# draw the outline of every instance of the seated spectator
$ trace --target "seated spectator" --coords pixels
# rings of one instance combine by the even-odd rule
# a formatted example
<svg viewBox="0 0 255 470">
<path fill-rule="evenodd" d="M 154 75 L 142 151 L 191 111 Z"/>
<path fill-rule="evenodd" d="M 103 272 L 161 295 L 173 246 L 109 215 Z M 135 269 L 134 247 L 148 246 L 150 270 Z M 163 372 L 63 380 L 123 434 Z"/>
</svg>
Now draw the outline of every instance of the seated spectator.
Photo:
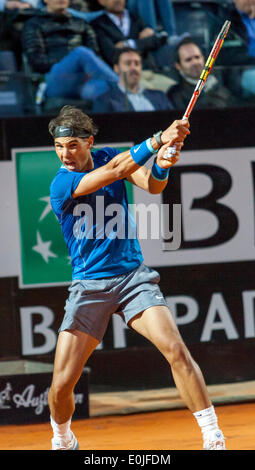
<svg viewBox="0 0 255 470">
<path fill-rule="evenodd" d="M 181 109 L 185 110 L 188 105 L 195 87 L 203 69 L 205 64 L 204 56 L 199 46 L 191 40 L 186 39 L 178 47 L 176 53 L 176 61 L 175 65 L 177 74 L 177 83 L 170 88 L 167 93 L 169 98 L 177 109 Z M 206 108 L 211 107 L 215 108 L 219 107 L 222 108 L 231 106 L 236 103 L 236 97 L 235 99 L 228 89 L 221 85 L 215 75 L 211 74 L 208 77 L 198 101 L 197 100 L 196 108 Z"/>
<path fill-rule="evenodd" d="M 98 113 L 126 112 L 129 111 L 156 111 L 173 109 L 172 105 L 169 101 L 165 93 L 159 90 L 146 89 L 141 85 L 142 67 L 142 59 L 141 54 L 137 51 L 127 47 L 128 48 L 121 49 L 115 54 L 114 67 L 114 71 L 118 74 L 119 78 L 118 84 L 114 86 L 111 90 L 100 96 L 93 104 L 93 112 Z"/>
<path fill-rule="evenodd" d="M 233 57 L 233 62 L 236 64 L 251 65 L 255 65 L 255 0 L 233 0 L 234 9 L 232 9 L 232 13 L 230 17 L 232 21 L 231 29 L 243 40 L 245 47 L 239 55 L 237 63 L 237 56 Z M 255 95 L 255 70 L 253 66 L 251 69 L 248 69 L 243 72 L 241 78 L 241 86 L 244 97 Z"/>
<path fill-rule="evenodd" d="M 117 74 L 97 55 L 98 47 L 94 33 L 90 25 L 83 20 L 69 15 L 66 10 L 69 5 L 69 0 L 63 0 L 58 3 L 53 0 L 44 0 L 47 6 L 45 10 L 39 10 L 34 16 L 25 23 L 22 31 L 23 49 L 33 72 L 45 74 L 46 86 L 46 96 L 51 97 L 80 98 L 86 100 L 92 100 L 109 89 L 112 84 L 117 82 Z"/>
<path fill-rule="evenodd" d="M 21 32 L 25 21 L 26 21 L 33 15 L 35 10 L 39 7 L 40 0 L 0 0 L 0 49 L 12 51 L 15 56 L 15 58 L 19 71 L 22 65 Z"/>
<path fill-rule="evenodd" d="M 162 27 L 164 31 L 168 34 L 169 42 L 176 45 L 176 41 L 180 41 L 183 37 L 181 38 L 177 36 L 176 27 L 175 14 L 172 2 L 171 0 L 127 0 L 127 9 L 134 14 L 139 15 L 143 19 L 144 23 L 155 31 L 159 30 L 158 29 L 158 23 Z"/>
<path fill-rule="evenodd" d="M 116 49 L 128 46 L 140 51 L 143 58 L 143 66 L 147 68 L 162 69 L 168 66 L 169 59 L 171 52 L 171 48 L 166 44 L 168 37 L 167 32 L 157 33 L 151 28 L 146 27 L 141 17 L 135 16 L 126 9 L 126 0 L 98 0 L 98 2 L 104 9 L 104 14 L 90 23 L 96 32 L 101 54 L 103 58 L 109 65 L 113 66 L 113 59 Z"/>
<path fill-rule="evenodd" d="M 231 22 L 230 36 L 234 37 L 238 37 L 242 40 L 243 46 L 242 50 L 240 47 L 240 54 L 238 54 L 236 49 L 233 50 L 233 54 L 230 55 L 230 59 L 229 61 L 230 65 L 235 64 L 241 65 L 239 64 L 247 65 L 252 62 L 248 59 L 255 56 L 255 0 L 233 0 L 232 4 L 227 4 L 223 10 L 223 16 L 227 15 L 228 18 Z"/>
</svg>

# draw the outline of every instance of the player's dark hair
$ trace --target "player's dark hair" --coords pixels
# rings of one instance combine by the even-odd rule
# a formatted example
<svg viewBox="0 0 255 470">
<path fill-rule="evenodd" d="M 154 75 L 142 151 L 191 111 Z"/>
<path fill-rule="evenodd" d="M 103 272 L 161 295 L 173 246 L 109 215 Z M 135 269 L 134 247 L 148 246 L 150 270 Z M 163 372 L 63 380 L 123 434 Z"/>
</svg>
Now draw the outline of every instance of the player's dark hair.
<svg viewBox="0 0 255 470">
<path fill-rule="evenodd" d="M 71 127 L 74 131 L 76 135 L 87 133 L 87 134 L 95 136 L 97 134 L 98 130 L 92 119 L 87 115 L 80 109 L 75 107 L 76 106 L 65 105 L 60 111 L 58 116 L 50 121 L 48 126 L 49 132 L 54 138 L 55 134 L 55 130 L 58 126 L 62 126 Z"/>
</svg>

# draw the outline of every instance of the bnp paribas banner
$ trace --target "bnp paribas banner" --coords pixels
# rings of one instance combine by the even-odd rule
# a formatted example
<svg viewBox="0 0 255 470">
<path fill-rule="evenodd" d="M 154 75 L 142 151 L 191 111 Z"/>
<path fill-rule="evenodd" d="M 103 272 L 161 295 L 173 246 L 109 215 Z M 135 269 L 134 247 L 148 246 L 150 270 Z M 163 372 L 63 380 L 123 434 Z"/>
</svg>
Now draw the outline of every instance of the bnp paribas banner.
<svg viewBox="0 0 255 470">
<path fill-rule="evenodd" d="M 154 267 L 184 266 L 251 261 L 255 259 L 255 191 L 254 181 L 255 169 L 254 148 L 183 151 L 178 164 L 171 170 L 168 185 L 162 194 L 150 194 L 133 185 L 129 193 L 129 202 L 134 205 L 141 221 L 138 225 L 138 233 L 146 265 Z M 71 268 L 70 261 L 57 220 L 51 209 L 49 190 L 50 184 L 59 167 L 59 161 L 53 148 L 37 148 L 35 149 L 14 149 L 12 162 L 1 162 L 0 183 L 1 196 L 0 205 L 4 215 L 0 219 L 5 221 L 0 232 L 0 245 L 4 261 L 0 265 L 0 276 L 5 277 L 18 275 L 20 288 L 70 283 L 71 277 Z M 17 215 L 7 207 L 10 195 L 17 193 Z M 178 229 L 178 243 L 171 243 L 171 229 L 176 225 Z M 130 147 L 131 143 L 113 145 L 121 150 Z M 159 217 L 161 208 L 166 209 L 169 221 L 163 212 L 163 219 Z M 177 225 L 174 218 L 174 208 L 182 208 L 177 214 Z M 16 251 L 20 256 L 19 269 L 16 269 Z M 11 184 L 13 172 L 16 176 L 16 181 Z M 9 261 L 6 255 L 9 246 Z M 163 224 L 168 230 L 161 230 Z M 19 225 L 15 226 L 16 218 Z"/>
<path fill-rule="evenodd" d="M 52 210 L 50 200 L 50 185 L 60 166 L 60 162 L 53 148 L 35 148 L 33 149 L 19 149 L 13 150 L 13 160 L 15 164 L 20 241 L 20 270 L 19 281 L 20 287 L 36 287 L 70 283 L 72 275 L 71 270 L 71 261 L 56 217 Z M 110 145 L 116 147 L 122 151 L 127 150 L 131 144 Z M 127 184 L 129 201 L 132 202 L 132 192 L 131 185 Z"/>
</svg>

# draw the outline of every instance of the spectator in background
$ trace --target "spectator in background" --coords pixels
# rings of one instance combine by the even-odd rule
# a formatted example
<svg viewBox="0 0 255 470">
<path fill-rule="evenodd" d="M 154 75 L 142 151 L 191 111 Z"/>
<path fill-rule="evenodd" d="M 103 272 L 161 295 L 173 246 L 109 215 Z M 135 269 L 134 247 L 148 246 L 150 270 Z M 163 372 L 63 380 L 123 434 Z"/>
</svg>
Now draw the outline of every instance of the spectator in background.
<svg viewBox="0 0 255 470">
<path fill-rule="evenodd" d="M 186 36 L 190 34 L 184 32 L 181 36 L 177 36 L 175 16 L 173 5 L 171 0 L 127 0 L 127 6 L 130 12 L 137 14 L 143 19 L 144 23 L 155 31 L 159 30 L 158 29 L 158 22 L 163 29 L 168 35 L 168 43 L 174 45 L 178 42 L 182 40 Z"/>
<path fill-rule="evenodd" d="M 114 86 L 111 90 L 102 95 L 96 100 L 94 101 L 93 112 L 98 113 L 126 112 L 129 111 L 156 111 L 173 109 L 172 105 L 169 101 L 165 93 L 159 90 L 146 89 L 141 85 L 142 67 L 142 58 L 140 53 L 136 50 L 127 47 L 116 52 L 114 60 L 114 71 L 118 74 L 119 78 L 118 84 Z"/>
<path fill-rule="evenodd" d="M 75 18 L 68 14 L 66 10 L 69 5 L 69 0 L 45 0 L 47 10 L 40 10 L 24 24 L 22 35 L 23 41 L 23 50 L 33 71 L 46 75 L 46 96 L 54 97 L 78 98 L 92 100 L 109 89 L 112 84 L 117 82 L 117 74 L 97 55 L 98 48 L 94 32 L 88 23 L 81 19 Z"/>
<path fill-rule="evenodd" d="M 246 51 L 242 51 L 242 55 L 239 60 L 239 63 L 246 65 L 255 65 L 255 0 L 232 0 L 235 8 L 231 15 L 232 24 L 232 28 L 241 38 L 244 42 Z M 241 77 L 241 86 L 244 97 L 248 98 L 255 95 L 255 68 L 253 67 L 250 69 L 244 70 Z M 234 57 L 234 61 L 236 61 L 236 57 Z"/>
<path fill-rule="evenodd" d="M 231 19 L 232 21 L 231 29 L 232 29 L 242 38 L 244 42 L 248 47 L 247 52 L 250 57 L 255 57 L 255 0 L 233 0 L 234 9 L 232 9 Z"/>
<path fill-rule="evenodd" d="M 175 108 L 185 110 L 190 100 L 195 87 L 203 69 L 205 64 L 204 56 L 199 46 L 191 40 L 185 39 L 178 47 L 176 53 L 176 61 L 175 65 L 177 73 L 177 83 L 168 90 L 168 96 Z M 210 74 L 208 77 L 196 106 L 197 108 L 218 107 L 222 108 L 231 106 L 236 103 L 236 100 L 227 88 L 221 85 L 215 75 Z"/>
<path fill-rule="evenodd" d="M 113 59 L 116 49 L 128 46 L 140 51 L 143 58 L 143 65 L 147 68 L 156 68 L 161 69 L 168 67 L 169 57 L 171 53 L 171 48 L 166 44 L 168 37 L 167 32 L 157 33 L 151 28 L 146 27 L 141 17 L 135 16 L 126 9 L 126 0 L 98 0 L 98 2 L 104 9 L 104 14 L 90 23 L 96 32 L 100 49 L 103 59 L 113 67 Z"/>
<path fill-rule="evenodd" d="M 13 53 L 18 70 L 22 65 L 21 32 L 25 21 L 27 21 L 34 13 L 34 12 L 38 7 L 41 0 L 0 0 L 0 38 L 1 50 L 9 51 Z"/>
<path fill-rule="evenodd" d="M 182 33 L 181 35 L 177 35 L 176 22 L 175 17 L 175 13 L 173 5 L 171 0 L 126 0 L 126 4 L 128 11 L 135 16 L 139 16 L 143 21 L 146 26 L 152 29 L 155 33 L 158 31 L 163 31 L 168 34 L 167 43 L 170 45 L 176 47 L 180 41 L 187 37 L 190 37 L 190 33 L 186 32 Z"/>
</svg>

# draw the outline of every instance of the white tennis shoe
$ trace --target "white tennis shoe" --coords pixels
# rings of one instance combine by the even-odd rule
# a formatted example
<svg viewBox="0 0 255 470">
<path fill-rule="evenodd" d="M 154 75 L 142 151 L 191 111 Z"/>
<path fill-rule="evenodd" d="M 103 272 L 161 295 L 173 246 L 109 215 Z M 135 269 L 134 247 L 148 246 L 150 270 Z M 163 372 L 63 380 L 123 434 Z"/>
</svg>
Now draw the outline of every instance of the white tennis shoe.
<svg viewBox="0 0 255 470">
<path fill-rule="evenodd" d="M 213 431 L 211 431 L 207 433 L 203 436 L 204 442 L 203 450 L 226 450 L 225 443 L 225 439 L 221 430 L 217 429 L 219 430 Z"/>
<path fill-rule="evenodd" d="M 63 439 L 55 437 L 53 437 L 52 442 L 52 450 L 78 450 L 79 446 L 79 444 L 76 438 L 72 432 L 71 430 L 70 432 L 70 437 L 67 439 Z"/>
</svg>

